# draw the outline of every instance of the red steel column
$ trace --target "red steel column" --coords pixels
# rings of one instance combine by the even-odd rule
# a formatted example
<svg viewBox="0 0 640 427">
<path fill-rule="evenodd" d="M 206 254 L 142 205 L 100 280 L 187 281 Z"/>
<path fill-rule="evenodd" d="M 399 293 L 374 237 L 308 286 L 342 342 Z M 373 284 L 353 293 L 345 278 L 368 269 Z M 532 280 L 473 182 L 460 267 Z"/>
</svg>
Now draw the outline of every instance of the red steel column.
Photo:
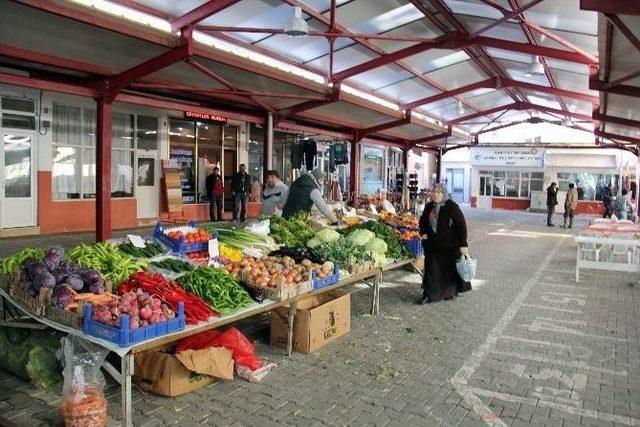
<svg viewBox="0 0 640 427">
<path fill-rule="evenodd" d="M 360 168 L 360 155 L 361 147 L 360 142 L 355 140 L 351 143 L 350 164 L 350 192 L 354 201 L 359 196 Z"/>
<path fill-rule="evenodd" d="M 111 169 L 112 121 L 112 104 L 106 102 L 101 98 L 96 99 L 97 105 L 96 148 L 96 241 L 100 242 L 111 238 Z"/>
</svg>

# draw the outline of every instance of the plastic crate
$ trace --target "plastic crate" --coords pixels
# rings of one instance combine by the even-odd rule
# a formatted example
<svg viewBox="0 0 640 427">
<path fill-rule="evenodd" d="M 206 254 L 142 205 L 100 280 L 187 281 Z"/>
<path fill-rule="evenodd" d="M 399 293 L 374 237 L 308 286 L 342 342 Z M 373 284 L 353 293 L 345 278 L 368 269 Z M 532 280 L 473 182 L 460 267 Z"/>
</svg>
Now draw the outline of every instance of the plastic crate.
<svg viewBox="0 0 640 427">
<path fill-rule="evenodd" d="M 405 247 L 407 248 L 416 256 L 422 255 L 424 253 L 423 250 L 421 238 L 417 237 L 409 241 L 405 242 L 404 243 Z"/>
<path fill-rule="evenodd" d="M 158 222 L 155 227 L 153 236 L 172 251 L 177 254 L 183 255 L 187 253 L 204 251 L 208 250 L 208 242 L 186 243 L 185 236 L 181 236 L 179 241 L 172 239 L 164 233 L 164 228 L 161 222 Z M 187 225 L 190 227 L 197 228 L 195 221 L 189 221 Z M 215 237 L 214 233 L 210 233 L 210 239 Z"/>
<path fill-rule="evenodd" d="M 122 347 L 130 346 L 136 343 L 183 330 L 186 326 L 186 322 L 184 310 L 184 303 L 180 301 L 175 318 L 159 323 L 135 329 L 129 329 L 129 315 L 122 315 L 120 318 L 120 327 L 118 328 L 98 322 L 92 319 L 92 304 L 85 305 L 84 309 L 83 332 L 90 335 L 109 341 L 116 343 Z"/>
<path fill-rule="evenodd" d="M 330 276 L 323 279 L 317 279 L 317 275 L 315 270 L 311 272 L 311 277 L 312 289 L 315 290 L 320 289 L 324 287 L 332 285 L 336 283 L 340 280 L 339 268 L 336 264 L 334 267 L 334 273 Z"/>
</svg>

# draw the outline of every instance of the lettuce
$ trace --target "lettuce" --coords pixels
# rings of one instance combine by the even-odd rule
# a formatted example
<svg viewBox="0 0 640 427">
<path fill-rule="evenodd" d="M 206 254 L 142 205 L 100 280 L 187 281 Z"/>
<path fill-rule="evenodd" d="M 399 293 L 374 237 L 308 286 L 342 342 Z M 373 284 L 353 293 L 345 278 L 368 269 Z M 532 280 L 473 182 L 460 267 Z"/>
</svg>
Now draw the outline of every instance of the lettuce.
<svg viewBox="0 0 640 427">
<path fill-rule="evenodd" d="M 365 250 L 368 250 L 376 252 L 383 255 L 386 254 L 388 248 L 386 242 L 378 237 L 373 237 L 375 238 L 370 239 L 364 247 Z"/>
<path fill-rule="evenodd" d="M 338 232 L 330 228 L 326 228 L 318 232 L 316 237 L 321 241 L 325 243 L 331 243 L 339 239 L 341 236 Z"/>
<path fill-rule="evenodd" d="M 357 229 L 352 232 L 347 236 L 347 240 L 357 246 L 365 246 L 371 239 L 375 237 L 374 233 L 368 230 L 361 229 Z"/>
</svg>

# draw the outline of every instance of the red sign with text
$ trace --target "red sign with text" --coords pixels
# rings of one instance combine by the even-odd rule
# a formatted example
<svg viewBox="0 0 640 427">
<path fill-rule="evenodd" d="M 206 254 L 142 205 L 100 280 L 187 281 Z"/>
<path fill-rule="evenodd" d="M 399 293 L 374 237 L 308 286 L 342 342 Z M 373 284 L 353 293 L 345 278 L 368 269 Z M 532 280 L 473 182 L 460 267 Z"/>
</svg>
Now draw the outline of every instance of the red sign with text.
<svg viewBox="0 0 640 427">
<path fill-rule="evenodd" d="M 209 121 L 227 123 L 227 118 L 203 112 L 193 111 L 184 111 L 184 119 L 193 119 L 205 121 Z"/>
</svg>

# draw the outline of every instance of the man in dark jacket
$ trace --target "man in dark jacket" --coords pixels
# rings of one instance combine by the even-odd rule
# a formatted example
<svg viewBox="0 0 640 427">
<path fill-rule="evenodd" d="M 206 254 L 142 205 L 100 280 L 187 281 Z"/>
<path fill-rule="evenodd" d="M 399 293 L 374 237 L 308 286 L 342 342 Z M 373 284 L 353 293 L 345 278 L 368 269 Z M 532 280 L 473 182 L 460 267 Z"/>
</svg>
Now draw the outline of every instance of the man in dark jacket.
<svg viewBox="0 0 640 427">
<path fill-rule="evenodd" d="M 208 175 L 206 178 L 205 185 L 209 202 L 209 209 L 210 219 L 212 222 L 216 221 L 222 221 L 224 189 L 223 181 L 219 172 L 219 168 L 215 167 L 212 174 Z"/>
<path fill-rule="evenodd" d="M 248 197 L 251 191 L 251 177 L 246 171 L 246 165 L 242 163 L 239 167 L 239 171 L 233 174 L 232 179 L 233 203 L 233 221 L 238 221 L 238 212 L 240 209 L 240 220 L 244 222 L 246 220 Z"/>
<path fill-rule="evenodd" d="M 613 195 L 613 186 L 610 184 L 603 189 L 603 193 L 602 195 L 605 211 L 602 218 L 611 218 L 613 211 L 613 201 L 612 203 Z"/>
<path fill-rule="evenodd" d="M 329 206 L 325 203 L 320 190 L 320 184 L 324 179 L 324 173 L 318 169 L 314 169 L 309 173 L 304 173 L 296 180 L 292 184 L 289 190 L 288 197 L 283 209 L 283 218 L 287 219 L 302 211 L 309 213 L 314 205 L 318 208 L 323 215 L 332 223 L 337 223 L 338 219 Z"/>
<path fill-rule="evenodd" d="M 553 215 L 555 211 L 555 206 L 558 204 L 557 195 L 558 190 L 556 182 L 552 182 L 550 186 L 547 189 L 547 226 L 554 227 L 553 220 Z"/>
</svg>

